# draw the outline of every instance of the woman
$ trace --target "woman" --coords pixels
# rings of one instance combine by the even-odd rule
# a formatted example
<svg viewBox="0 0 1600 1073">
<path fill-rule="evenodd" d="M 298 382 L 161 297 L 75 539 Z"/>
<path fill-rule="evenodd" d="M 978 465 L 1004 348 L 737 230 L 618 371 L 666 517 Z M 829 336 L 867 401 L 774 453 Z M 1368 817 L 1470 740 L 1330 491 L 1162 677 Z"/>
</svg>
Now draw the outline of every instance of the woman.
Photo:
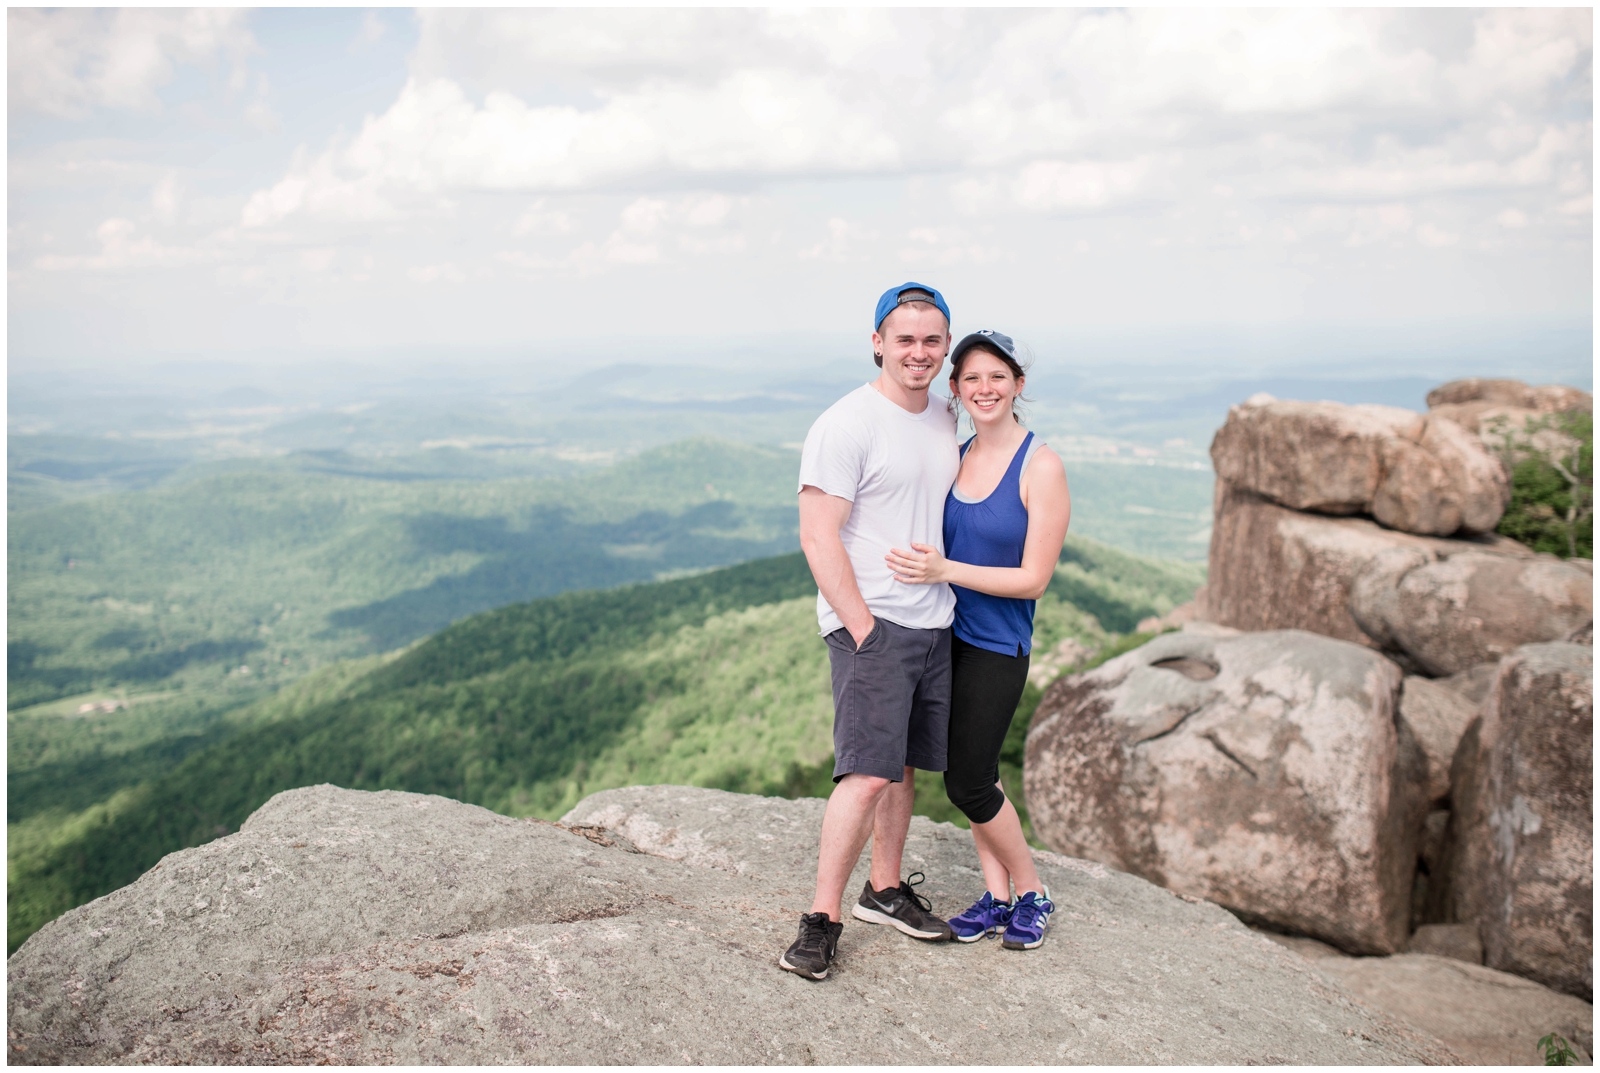
<svg viewBox="0 0 1600 1073">
<path fill-rule="evenodd" d="M 962 446 L 962 464 L 944 506 L 944 555 L 927 544 L 892 550 L 886 558 L 899 581 L 919 584 L 950 583 L 957 599 L 952 646 L 953 671 L 946 780 L 947 795 L 968 817 L 988 888 L 979 900 L 949 923 L 958 939 L 969 942 L 1000 931 L 1007 949 L 1032 949 L 1041 945 L 1054 907 L 1037 872 L 1016 811 L 999 785 L 998 758 L 1027 679 L 1035 603 L 1052 578 L 1070 518 L 1070 493 L 1060 458 L 1022 426 L 1013 409 L 1026 381 L 1010 337 L 983 330 L 963 338 L 951 355 L 952 402 L 970 415 L 976 434 Z"/>
</svg>

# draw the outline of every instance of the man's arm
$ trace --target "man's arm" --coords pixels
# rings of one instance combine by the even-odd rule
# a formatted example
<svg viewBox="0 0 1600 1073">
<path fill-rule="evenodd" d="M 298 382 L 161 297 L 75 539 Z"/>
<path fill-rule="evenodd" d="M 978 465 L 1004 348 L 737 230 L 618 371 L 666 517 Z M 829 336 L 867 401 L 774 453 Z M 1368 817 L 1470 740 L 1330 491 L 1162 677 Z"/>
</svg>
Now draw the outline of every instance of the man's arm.
<svg viewBox="0 0 1600 1073">
<path fill-rule="evenodd" d="M 859 648 L 875 626 L 875 619 L 861 596 L 857 579 L 840 535 L 853 507 L 851 501 L 831 495 L 812 485 L 804 485 L 799 492 L 799 522 L 801 546 L 822 596 L 833 609 Z"/>
</svg>

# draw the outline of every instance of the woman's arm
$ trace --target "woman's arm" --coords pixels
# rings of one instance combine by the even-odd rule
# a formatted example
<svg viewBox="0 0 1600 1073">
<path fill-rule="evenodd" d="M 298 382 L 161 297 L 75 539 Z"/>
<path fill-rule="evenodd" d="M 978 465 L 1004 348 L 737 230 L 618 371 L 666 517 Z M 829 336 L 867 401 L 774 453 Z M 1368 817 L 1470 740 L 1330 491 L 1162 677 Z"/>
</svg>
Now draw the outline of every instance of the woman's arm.
<svg viewBox="0 0 1600 1073">
<path fill-rule="evenodd" d="M 984 567 L 947 560 L 932 546 L 913 544 L 911 552 L 894 549 L 885 557 L 898 581 L 920 584 L 944 582 L 996 596 L 1023 599 L 1039 599 L 1053 576 L 1070 519 L 1071 500 L 1063 466 L 1058 456 L 1045 446 L 1036 451 L 1022 480 L 1022 498 L 1030 516 L 1022 563 L 1018 568 Z"/>
</svg>

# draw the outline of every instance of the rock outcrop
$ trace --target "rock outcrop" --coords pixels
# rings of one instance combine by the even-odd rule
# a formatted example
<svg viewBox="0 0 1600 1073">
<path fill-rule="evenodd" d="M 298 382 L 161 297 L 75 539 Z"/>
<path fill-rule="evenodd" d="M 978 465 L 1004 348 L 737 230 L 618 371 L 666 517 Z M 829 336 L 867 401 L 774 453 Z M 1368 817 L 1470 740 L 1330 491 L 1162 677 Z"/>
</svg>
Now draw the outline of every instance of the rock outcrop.
<svg viewBox="0 0 1600 1073">
<path fill-rule="evenodd" d="M 1593 1048 L 1593 1010 L 1588 1003 L 1522 978 L 1453 959 L 1420 953 L 1378 958 L 1349 957 L 1312 940 L 1268 935 L 1311 962 L 1317 970 L 1360 999 L 1438 1038 L 1470 1065 L 1542 1065 L 1537 1040 L 1553 1030 L 1569 1041 L 1584 1062 Z"/>
<path fill-rule="evenodd" d="M 1509 481 L 1502 467 L 1477 439 L 1457 424 L 1394 407 L 1277 400 L 1258 395 L 1232 408 L 1210 450 L 1218 480 L 1294 510 L 1336 515 L 1369 514 L 1388 529 L 1444 537 L 1460 531 L 1489 532 L 1496 526 L 1510 499 Z"/>
<path fill-rule="evenodd" d="M 1353 581 L 1380 555 L 1413 552 L 1429 561 L 1473 550 L 1515 558 L 1530 558 L 1535 554 L 1516 542 L 1491 535 L 1468 540 L 1449 540 L 1396 532 L 1361 518 L 1336 518 L 1291 510 L 1219 479 L 1216 486 L 1213 530 L 1204 608 L 1206 620 L 1244 630 L 1301 629 L 1371 647 L 1379 647 L 1351 615 Z"/>
<path fill-rule="evenodd" d="M 1464 736 L 1454 764 L 1451 820 L 1444 865 L 1448 903 L 1442 914 L 1449 920 L 1478 924 L 1488 966 L 1515 973 L 1589 1000 L 1592 996 L 1593 829 L 1593 709 L 1592 648 L 1568 643 L 1529 645 L 1502 660 L 1480 716 Z"/>
<path fill-rule="evenodd" d="M 320 786 L 278 794 L 231 836 L 169 856 L 134 884 L 71 911 L 36 933 L 8 962 L 9 1060 L 14 1063 L 717 1064 L 1416 1063 L 1453 1061 L 1442 1045 L 1348 998 L 1304 961 L 1247 930 L 1224 911 L 1091 863 L 1042 854 L 1039 866 L 1060 908 L 1045 946 L 1022 956 L 992 943 L 923 945 L 889 929 L 848 922 L 833 976 L 816 984 L 775 967 L 809 901 L 823 801 L 770 799 L 667 786 L 612 791 L 586 799 L 561 825 L 511 819 L 443 798 L 394 792 L 365 793 Z M 907 846 L 907 865 L 926 872 L 936 909 L 955 913 L 983 884 L 968 833 L 917 818 Z"/>
<path fill-rule="evenodd" d="M 1439 416 L 1455 422 L 1471 432 L 1482 435 L 1490 431 L 1489 427 L 1498 419 L 1517 429 L 1522 428 L 1527 419 L 1569 411 L 1592 412 L 1592 395 L 1580 389 L 1561 385 L 1531 386 L 1515 380 L 1473 378 L 1450 382 L 1430 391 L 1426 398 L 1430 416 Z"/>
<path fill-rule="evenodd" d="M 1563 561 L 1547 554 L 1521 558 L 1468 549 L 1438 559 L 1438 549 L 1407 548 L 1388 551 L 1370 560 L 1356 575 L 1351 586 L 1351 618 L 1384 650 L 1404 653 L 1421 670 L 1434 677 L 1456 674 L 1478 664 L 1495 661 L 1525 644 L 1559 640 L 1593 619 L 1592 564 Z"/>
<path fill-rule="evenodd" d="M 1497 658 L 1523 644 L 1558 640 L 1592 618 L 1592 564 L 1538 554 L 1510 539 L 1487 534 L 1468 540 L 1418 536 L 1387 529 L 1361 518 L 1335 518 L 1291 510 L 1218 480 L 1215 498 L 1214 524 L 1204 611 L 1208 620 L 1242 630 L 1301 629 L 1387 651 L 1405 660 L 1409 669 L 1433 676 L 1449 675 Z"/>
<path fill-rule="evenodd" d="M 1368 649 L 1297 630 L 1217 637 L 1187 630 L 1165 635 L 1094 670 L 1058 681 L 1041 701 L 1027 740 L 1024 785 L 1034 829 L 1052 848 L 1141 875 L 1173 890 L 1218 902 L 1248 917 L 1327 940 L 1353 952 L 1389 953 L 1402 949 L 1409 932 L 1410 895 L 1426 785 L 1425 758 L 1396 715 L 1401 673 L 1393 663 Z"/>
<path fill-rule="evenodd" d="M 1232 409 L 1211 446 L 1217 477 L 1208 583 L 1184 618 L 1185 641 L 1163 638 L 1100 669 L 1056 684 L 1040 706 L 1023 776 L 1036 829 L 1058 849 L 1124 866 L 1173 889 L 1210 897 L 1248 918 L 1364 952 L 1450 950 L 1578 995 L 1591 995 L 1592 784 L 1578 779 L 1592 753 L 1592 684 L 1550 670 L 1551 651 L 1593 643 L 1593 563 L 1543 554 L 1491 532 L 1509 500 L 1508 468 L 1528 451 L 1572 448 L 1571 430 L 1550 415 L 1593 408 L 1588 392 L 1475 379 L 1448 384 L 1430 394 L 1428 415 L 1388 407 L 1281 401 L 1259 395 Z M 1225 666 L 1193 649 L 1200 631 L 1251 631 L 1228 646 L 1299 630 L 1380 652 L 1406 673 L 1388 727 L 1362 702 L 1330 720 L 1335 727 L 1371 726 L 1370 756 L 1356 747 L 1316 750 L 1306 729 L 1318 704 L 1356 698 L 1347 675 L 1291 653 L 1266 675 L 1241 668 L 1246 685 L 1224 690 Z M 1227 743 L 1269 723 L 1253 714 L 1246 733 L 1207 737 L 1215 723 L 1274 705 L 1290 732 L 1249 757 Z M 1348 802 L 1301 773 L 1320 763 L 1351 788 Z M 1157 671 L 1164 666 L 1185 673 L 1210 665 L 1215 681 L 1182 683 Z M 1352 822 L 1339 831 L 1309 820 L 1351 808 Z M 1140 623 L 1141 630 L 1176 626 L 1177 614 Z M 1281 871 L 1287 861 L 1309 880 L 1303 888 Z M 1243 809 L 1252 792 L 1268 801 L 1253 816 Z M 1349 885 L 1329 898 L 1330 876 Z M 1298 791 L 1304 811 L 1284 806 Z"/>
<path fill-rule="evenodd" d="M 1425 400 L 1432 413 L 1444 406 L 1480 405 L 1485 406 L 1510 406 L 1545 413 L 1577 410 L 1587 412 L 1592 411 L 1592 395 L 1580 389 L 1556 384 L 1534 386 L 1512 379 L 1467 378 L 1446 383 L 1430 391 Z"/>
</svg>

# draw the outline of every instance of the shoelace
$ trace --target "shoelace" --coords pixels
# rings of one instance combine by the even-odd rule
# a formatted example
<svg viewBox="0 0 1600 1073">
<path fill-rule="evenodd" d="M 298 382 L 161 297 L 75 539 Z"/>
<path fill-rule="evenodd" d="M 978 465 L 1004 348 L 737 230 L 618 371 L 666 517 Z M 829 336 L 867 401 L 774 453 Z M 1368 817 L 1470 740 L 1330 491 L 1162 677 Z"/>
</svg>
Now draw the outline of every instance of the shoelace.
<svg viewBox="0 0 1600 1073">
<path fill-rule="evenodd" d="M 1014 903 L 1003 903 L 995 902 L 991 904 L 1004 908 L 1004 912 L 1001 920 L 987 927 L 984 934 L 985 939 L 1000 939 L 1005 929 L 1011 922 L 1015 914 L 1016 907 Z"/>
<path fill-rule="evenodd" d="M 919 871 L 910 874 L 900 885 L 900 890 L 925 912 L 932 912 L 932 907 L 930 900 L 916 892 L 913 888 L 925 882 L 925 874 Z"/>
<path fill-rule="evenodd" d="M 829 937 L 828 918 L 820 913 L 820 920 L 811 919 L 813 913 L 802 917 L 803 929 L 799 938 L 799 944 L 802 951 L 822 954 L 826 952 Z"/>
<path fill-rule="evenodd" d="M 1002 911 L 1008 917 L 1013 907 L 1008 903 L 1000 902 L 993 899 L 992 894 L 987 893 L 983 896 L 989 900 L 986 905 L 983 898 L 961 914 L 961 919 L 971 920 L 975 922 L 982 919 L 987 911 L 997 909 Z"/>
<path fill-rule="evenodd" d="M 1030 930 L 1034 927 L 1037 917 L 1042 913 L 1053 912 L 1054 908 L 1053 903 L 1047 900 L 1035 900 L 1033 901 L 1019 901 L 1014 908 L 1013 921 L 1024 929 Z"/>
</svg>

